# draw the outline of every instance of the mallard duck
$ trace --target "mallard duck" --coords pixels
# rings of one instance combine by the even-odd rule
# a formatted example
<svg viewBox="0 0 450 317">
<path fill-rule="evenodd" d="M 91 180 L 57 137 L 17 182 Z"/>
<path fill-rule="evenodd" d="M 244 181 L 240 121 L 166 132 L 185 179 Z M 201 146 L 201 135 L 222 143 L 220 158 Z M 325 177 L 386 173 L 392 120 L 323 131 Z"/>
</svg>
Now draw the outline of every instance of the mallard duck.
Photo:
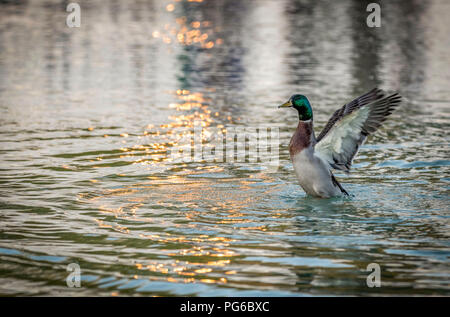
<svg viewBox="0 0 450 317">
<path fill-rule="evenodd" d="M 311 105 L 307 97 L 297 94 L 290 97 L 288 101 L 278 107 L 292 107 L 298 111 L 299 121 L 297 128 L 290 141 L 289 150 L 295 173 L 302 188 L 308 195 L 325 198 L 342 195 L 349 195 L 333 175 L 332 169 L 349 172 L 354 157 L 369 135 L 374 133 L 401 102 L 401 96 L 397 93 L 387 95 L 382 89 L 374 88 L 374 89 L 346 104 L 335 112 L 316 139 L 313 128 L 313 113 Z"/>
</svg>

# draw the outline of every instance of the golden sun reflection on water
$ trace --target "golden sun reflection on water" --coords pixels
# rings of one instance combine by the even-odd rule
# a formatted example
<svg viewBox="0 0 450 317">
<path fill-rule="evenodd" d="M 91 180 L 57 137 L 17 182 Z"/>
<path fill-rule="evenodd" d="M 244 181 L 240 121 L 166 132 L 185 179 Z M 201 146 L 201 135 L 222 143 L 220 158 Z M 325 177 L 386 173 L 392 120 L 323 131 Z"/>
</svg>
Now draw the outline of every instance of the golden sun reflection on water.
<svg viewBox="0 0 450 317">
<path fill-rule="evenodd" d="M 222 276 L 218 276 L 214 279 L 210 277 L 206 278 L 205 274 L 214 273 L 229 275 L 235 274 L 235 271 L 224 271 L 223 268 L 230 263 L 230 260 L 211 261 L 204 263 L 175 260 L 175 261 L 162 263 L 155 261 L 150 261 L 146 263 L 138 263 L 135 265 L 138 270 L 143 271 L 140 276 L 145 276 L 147 271 L 148 272 L 156 273 L 156 276 L 150 276 L 149 278 L 153 280 L 165 280 L 176 283 L 193 283 L 197 282 L 208 283 L 227 283 L 227 279 Z"/>
<path fill-rule="evenodd" d="M 97 195 L 79 196 L 82 200 L 97 207 L 99 213 L 94 219 L 101 230 L 112 230 L 118 234 L 122 234 L 147 241 L 153 245 L 162 245 L 158 252 L 165 258 L 136 263 L 136 268 L 142 272 L 138 274 L 140 278 L 148 278 L 152 280 L 162 280 L 175 283 L 209 283 L 224 284 L 228 282 L 228 277 L 237 273 L 232 261 L 241 257 L 241 253 L 232 246 L 237 241 L 227 234 L 229 228 L 265 232 L 265 225 L 254 225 L 245 207 L 261 198 L 251 196 L 248 190 L 248 181 L 233 180 L 243 189 L 232 194 L 213 188 L 210 180 L 192 181 L 188 175 L 172 175 L 164 179 L 149 177 L 149 182 L 142 182 L 122 188 L 105 190 Z M 212 235 L 201 233 L 206 227 L 223 228 L 224 236 L 216 232 Z M 168 229 L 158 232 L 146 233 L 146 225 Z M 207 213 L 196 202 L 202 197 L 205 205 L 210 207 Z M 152 196 L 160 197 L 163 192 L 166 197 L 164 201 L 159 200 L 153 201 Z M 194 231 L 183 235 L 184 227 Z M 176 211 L 173 206 L 187 206 Z"/>
<path fill-rule="evenodd" d="M 121 159 L 120 164 L 140 164 L 148 167 L 149 171 L 155 168 L 164 168 L 168 164 L 173 163 L 170 155 L 170 149 L 191 138 L 192 130 L 195 126 L 199 126 L 203 128 L 202 141 L 206 141 L 211 136 L 211 132 L 207 128 L 213 125 L 217 127 L 224 127 L 220 124 L 214 124 L 215 119 L 220 118 L 218 111 L 212 116 L 212 111 L 208 109 L 209 98 L 205 97 L 203 92 L 194 92 L 184 89 L 179 89 L 175 91 L 168 91 L 167 93 L 173 96 L 179 102 L 169 104 L 168 108 L 174 110 L 177 114 L 169 115 L 167 119 L 171 122 L 156 125 L 152 124 L 148 124 L 145 128 L 142 133 L 138 134 L 129 132 L 124 132 L 114 135 L 102 135 L 103 137 L 116 138 L 122 145 L 118 150 L 106 152 L 88 161 L 94 163 L 88 168 L 96 168 L 111 167 L 112 160 Z M 67 169 L 77 169 L 63 164 L 62 168 Z M 88 129 L 91 133 L 95 131 L 95 126 Z M 91 182 L 97 182 L 100 180 L 91 180 Z"/>
<path fill-rule="evenodd" d="M 154 30 L 151 36 L 155 39 L 161 39 L 162 42 L 166 44 L 173 44 L 175 43 L 179 45 L 189 46 L 193 45 L 198 46 L 204 49 L 211 49 L 216 45 L 223 45 L 223 38 L 218 38 L 214 39 L 214 31 L 218 29 L 213 28 L 213 23 L 210 21 L 195 21 L 189 22 L 186 16 L 182 16 L 175 19 L 176 24 L 174 25 L 167 23 L 159 30 Z M 176 5 L 171 3 L 166 6 L 167 13 L 176 13 Z M 202 2 L 202 0 L 198 0 L 194 1 L 190 0 L 187 2 Z"/>
</svg>

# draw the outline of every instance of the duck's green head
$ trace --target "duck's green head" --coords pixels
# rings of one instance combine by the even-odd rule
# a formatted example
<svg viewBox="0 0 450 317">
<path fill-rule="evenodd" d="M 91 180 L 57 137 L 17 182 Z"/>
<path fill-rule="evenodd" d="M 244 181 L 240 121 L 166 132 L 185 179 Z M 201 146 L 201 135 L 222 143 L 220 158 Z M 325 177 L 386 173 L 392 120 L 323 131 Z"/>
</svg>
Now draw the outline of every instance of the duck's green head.
<svg viewBox="0 0 450 317">
<path fill-rule="evenodd" d="M 311 106 L 309 101 L 306 96 L 298 94 L 295 94 L 290 97 L 288 101 L 283 104 L 279 106 L 279 108 L 290 107 L 292 107 L 298 111 L 299 116 L 299 120 L 304 121 L 312 120 L 313 116 L 313 114 Z"/>
</svg>

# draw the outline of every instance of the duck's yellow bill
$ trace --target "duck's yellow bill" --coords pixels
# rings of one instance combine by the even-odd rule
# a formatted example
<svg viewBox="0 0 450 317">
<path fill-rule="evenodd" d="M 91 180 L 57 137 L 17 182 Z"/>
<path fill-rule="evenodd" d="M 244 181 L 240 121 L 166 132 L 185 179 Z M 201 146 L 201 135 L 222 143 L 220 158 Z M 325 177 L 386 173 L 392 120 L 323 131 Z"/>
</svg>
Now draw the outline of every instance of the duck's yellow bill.
<svg viewBox="0 0 450 317">
<path fill-rule="evenodd" d="M 279 106 L 277 107 L 279 108 L 292 107 L 292 104 L 290 100 L 286 102 Z"/>
</svg>

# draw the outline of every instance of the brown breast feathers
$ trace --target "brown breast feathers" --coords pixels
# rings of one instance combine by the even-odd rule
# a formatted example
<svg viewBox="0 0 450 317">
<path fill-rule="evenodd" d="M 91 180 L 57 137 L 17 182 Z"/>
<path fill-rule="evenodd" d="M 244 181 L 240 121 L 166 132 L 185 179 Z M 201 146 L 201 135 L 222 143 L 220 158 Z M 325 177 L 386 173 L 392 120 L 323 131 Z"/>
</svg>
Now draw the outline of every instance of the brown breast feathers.
<svg viewBox="0 0 450 317">
<path fill-rule="evenodd" d="M 312 141 L 313 127 L 311 121 L 305 122 L 300 120 L 295 132 L 291 139 L 289 146 L 289 150 L 291 157 L 300 152 L 304 149 L 310 146 Z"/>
</svg>

